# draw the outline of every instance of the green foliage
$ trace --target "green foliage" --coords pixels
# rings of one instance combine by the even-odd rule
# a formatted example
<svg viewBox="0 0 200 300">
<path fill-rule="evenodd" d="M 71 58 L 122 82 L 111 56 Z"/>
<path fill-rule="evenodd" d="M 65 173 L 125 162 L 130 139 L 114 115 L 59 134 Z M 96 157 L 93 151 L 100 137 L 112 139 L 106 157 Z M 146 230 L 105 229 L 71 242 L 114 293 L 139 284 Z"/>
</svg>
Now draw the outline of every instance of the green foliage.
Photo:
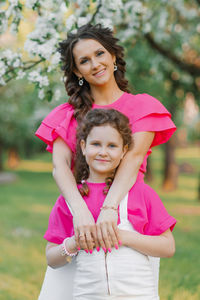
<svg viewBox="0 0 200 300">
<path fill-rule="evenodd" d="M 7 184 L 1 185 L 0 202 L 0 255 L 1 261 L 0 280 L 0 299 L 9 300 L 33 300 L 37 299 L 46 267 L 45 250 L 45 242 L 42 237 L 47 227 L 49 214 L 54 203 L 59 193 L 50 173 L 40 172 L 28 171 L 28 160 L 27 162 L 27 170 L 23 171 L 17 170 L 18 180 L 12 184 Z M 199 230 L 200 222 L 200 208 L 197 199 L 197 182 L 198 184 L 197 172 L 200 161 L 197 147 L 192 147 L 189 149 L 177 149 L 177 161 L 181 163 L 186 161 L 194 167 L 194 174 L 180 174 L 178 189 L 171 193 L 164 193 L 161 188 L 161 174 L 162 152 L 158 149 L 154 149 L 152 156 L 152 164 L 154 168 L 155 180 L 152 185 L 161 197 L 169 213 L 175 217 L 178 221 L 174 230 L 174 234 L 176 242 L 176 253 L 174 257 L 169 259 L 161 259 L 160 284 L 160 299 L 165 300 L 198 300 L 200 290 L 199 286 L 200 278 L 200 262 L 199 258 L 200 244 Z M 46 153 L 43 160 L 43 156 L 37 156 L 33 162 L 34 165 L 42 160 L 48 165 L 52 157 Z"/>
</svg>

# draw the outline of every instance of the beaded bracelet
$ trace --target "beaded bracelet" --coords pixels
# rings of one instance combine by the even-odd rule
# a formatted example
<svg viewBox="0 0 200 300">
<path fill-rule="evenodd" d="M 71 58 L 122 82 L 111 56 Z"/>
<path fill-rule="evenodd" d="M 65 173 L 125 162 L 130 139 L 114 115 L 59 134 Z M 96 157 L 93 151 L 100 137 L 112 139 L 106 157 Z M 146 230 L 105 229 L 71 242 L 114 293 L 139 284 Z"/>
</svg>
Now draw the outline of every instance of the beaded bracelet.
<svg viewBox="0 0 200 300">
<path fill-rule="evenodd" d="M 100 210 L 107 209 L 112 209 L 116 211 L 118 211 L 118 208 L 117 208 L 113 206 L 109 206 L 105 205 L 101 207 Z"/>
<path fill-rule="evenodd" d="M 73 253 L 69 253 L 66 247 L 66 245 L 65 245 L 67 240 L 71 238 L 67 238 L 65 239 L 64 240 L 62 244 L 62 250 L 61 254 L 62 256 L 66 256 L 66 255 L 71 257 L 76 256 L 78 252 L 77 251 Z"/>
</svg>

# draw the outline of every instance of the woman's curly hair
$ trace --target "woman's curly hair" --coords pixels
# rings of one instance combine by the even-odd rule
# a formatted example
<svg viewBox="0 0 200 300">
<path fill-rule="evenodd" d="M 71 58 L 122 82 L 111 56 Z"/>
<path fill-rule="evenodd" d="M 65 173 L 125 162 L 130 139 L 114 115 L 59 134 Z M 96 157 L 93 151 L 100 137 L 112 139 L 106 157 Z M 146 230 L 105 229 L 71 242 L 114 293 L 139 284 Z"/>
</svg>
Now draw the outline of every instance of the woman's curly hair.
<svg viewBox="0 0 200 300">
<path fill-rule="evenodd" d="M 97 41 L 102 44 L 104 48 L 116 57 L 117 70 L 114 73 L 115 79 L 120 89 L 125 92 L 129 92 L 128 87 L 128 82 L 125 78 L 125 66 L 126 64 L 123 58 L 124 54 L 123 47 L 117 44 L 118 39 L 113 36 L 113 32 L 108 28 L 104 28 L 101 24 L 93 25 L 89 23 L 77 29 L 77 33 L 69 33 L 66 40 L 59 43 L 58 51 L 60 52 L 61 56 L 62 67 L 61 68 L 64 72 L 65 83 L 65 87 L 67 92 L 70 97 L 68 102 L 75 108 L 74 115 L 77 121 L 81 121 L 83 117 L 91 108 L 94 101 L 91 95 L 90 90 L 90 86 L 86 80 L 83 85 L 79 87 L 78 79 L 74 72 L 76 68 L 75 61 L 73 55 L 73 49 L 75 45 L 79 40 L 84 39 L 92 39 Z"/>
<path fill-rule="evenodd" d="M 113 109 L 93 109 L 88 112 L 84 117 L 82 121 L 78 126 L 77 131 L 77 136 L 76 153 L 74 171 L 75 178 L 78 183 L 82 183 L 82 187 L 79 190 L 82 195 L 88 195 L 89 189 L 85 181 L 89 176 L 89 167 L 82 152 L 80 144 L 81 140 L 86 141 L 89 134 L 94 127 L 109 125 L 117 130 L 121 136 L 123 141 L 123 146 L 128 146 L 128 151 L 132 145 L 132 132 L 130 126 L 129 119 L 124 115 L 118 111 Z M 106 186 L 104 192 L 106 194 L 111 186 L 113 179 L 114 175 L 106 179 Z"/>
</svg>

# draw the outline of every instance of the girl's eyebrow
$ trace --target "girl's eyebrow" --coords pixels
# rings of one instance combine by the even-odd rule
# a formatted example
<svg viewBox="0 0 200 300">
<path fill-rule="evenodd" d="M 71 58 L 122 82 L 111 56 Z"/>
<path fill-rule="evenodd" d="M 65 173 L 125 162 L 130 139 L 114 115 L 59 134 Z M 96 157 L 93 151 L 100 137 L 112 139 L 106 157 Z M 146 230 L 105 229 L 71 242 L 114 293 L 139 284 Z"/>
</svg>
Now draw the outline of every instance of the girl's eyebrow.
<svg viewBox="0 0 200 300">
<path fill-rule="evenodd" d="M 79 60 L 87 59 L 89 57 L 87 56 L 82 56 L 84 57 L 80 57 Z M 103 50 L 103 48 L 99 48 L 93 52 L 95 53 L 95 54 L 101 50 Z"/>
</svg>

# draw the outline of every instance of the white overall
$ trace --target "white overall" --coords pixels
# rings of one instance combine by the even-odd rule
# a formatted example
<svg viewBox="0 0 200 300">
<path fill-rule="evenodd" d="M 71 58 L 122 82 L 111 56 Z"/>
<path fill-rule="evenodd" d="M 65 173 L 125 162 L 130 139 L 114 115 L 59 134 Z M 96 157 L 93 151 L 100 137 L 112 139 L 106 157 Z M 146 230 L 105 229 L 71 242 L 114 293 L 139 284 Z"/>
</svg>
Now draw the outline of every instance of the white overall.
<svg viewBox="0 0 200 300">
<path fill-rule="evenodd" d="M 110 299 L 114 300 L 121 299 L 126 300 L 130 299 L 141 300 L 159 300 L 158 291 L 158 282 L 159 262 L 159 258 L 153 258 L 142 254 L 128 247 L 120 247 L 119 250 L 112 248 L 112 252 L 105 254 L 103 250 L 98 252 L 95 250 L 90 256 L 81 250 L 76 258 L 76 270 L 74 282 L 73 300 L 103 300 Z M 120 202 L 120 218 L 121 222 L 118 228 L 130 231 L 134 231 L 132 226 L 127 217 L 127 207 L 128 195 Z"/>
<path fill-rule="evenodd" d="M 159 300 L 158 291 L 159 258 L 147 256 L 127 247 L 119 247 L 119 249 L 112 248 L 112 252 L 105 254 L 102 248 L 98 253 L 95 249 L 92 254 L 88 254 L 83 251 L 79 251 L 79 253 L 73 261 L 65 266 L 55 270 L 48 267 L 45 277 L 40 295 L 38 300 L 115 300 L 119 299 L 128 300 Z M 134 231 L 132 226 L 127 217 L 127 207 L 128 195 L 121 201 L 119 210 L 121 223 L 118 225 L 120 229 Z"/>
</svg>

